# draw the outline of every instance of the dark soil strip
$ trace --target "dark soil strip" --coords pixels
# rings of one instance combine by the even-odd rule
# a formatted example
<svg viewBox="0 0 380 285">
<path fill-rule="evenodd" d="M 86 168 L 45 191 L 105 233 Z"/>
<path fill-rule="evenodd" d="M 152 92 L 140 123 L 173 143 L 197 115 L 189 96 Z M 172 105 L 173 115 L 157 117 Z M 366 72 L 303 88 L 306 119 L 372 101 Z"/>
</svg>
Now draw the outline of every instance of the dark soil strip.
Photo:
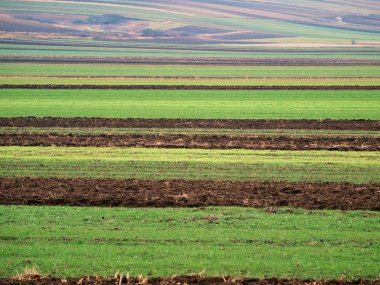
<svg viewBox="0 0 380 285">
<path fill-rule="evenodd" d="M 380 138 L 368 137 L 334 137 L 312 136 L 301 137 L 279 136 L 252 136 L 248 135 L 244 136 L 228 135 L 203 135 L 169 134 L 165 135 L 155 134 L 136 134 L 114 135 L 103 134 L 99 135 L 79 135 L 75 134 L 62 135 L 54 133 L 48 134 L 38 134 L 21 133 L 17 134 L 0 134 L 0 146 L 73 146 L 77 147 L 82 146 L 111 147 L 147 147 L 170 148 L 214 149 L 242 149 L 265 150 L 329 150 L 352 151 L 380 151 Z"/>
<path fill-rule="evenodd" d="M 380 90 L 380 86 L 362 86 L 354 85 L 350 86 L 346 85 L 341 85 L 337 86 L 331 85 L 316 86 L 300 85 L 276 86 L 236 86 L 199 85 L 75 85 L 53 84 L 37 85 L 39 84 L 0 84 L 0 89 L 88 89 L 111 90 Z"/>
<path fill-rule="evenodd" d="M 69 285 L 75 285 L 79 284 L 86 285 L 105 285 L 126 284 L 135 285 L 139 284 L 154 285 L 181 285 L 186 284 L 193 285 L 197 284 L 202 285 L 226 285 L 230 284 L 239 285 L 319 285 L 380 285 L 380 280 L 363 280 L 361 279 L 352 281 L 346 280 L 321 280 L 321 281 L 309 279 L 308 280 L 292 279 L 268 278 L 264 279 L 248 278 L 234 278 L 226 276 L 220 277 L 200 277 L 196 275 L 191 275 L 189 276 L 175 276 L 166 279 L 150 277 L 150 278 L 127 278 L 124 276 L 117 276 L 113 279 L 104 279 L 99 276 L 94 277 L 72 278 L 64 278 L 66 279 L 49 277 L 44 278 L 33 276 L 35 277 L 30 277 L 14 279 L 0 279 L 0 284 L 5 285 L 43 285 L 47 284 L 58 285 L 64 284 Z"/>
<path fill-rule="evenodd" d="M 346 183 L 297 183 L 275 182 L 246 182 L 204 181 L 170 180 L 161 181 L 147 180 L 79 179 L 42 178 L 0 178 L 0 204 L 29 205 L 56 205 L 89 206 L 134 207 L 186 207 L 219 206 L 272 207 L 298 207 L 308 209 L 374 210 L 380 210 L 380 184 L 368 184 L 358 185 Z"/>
<path fill-rule="evenodd" d="M 58 118 L 46 117 L 42 118 L 30 117 L 18 117 L 14 118 L 0 118 L 0 127 L 72 127 L 115 128 L 211 128 L 234 129 L 297 129 L 330 130 L 365 130 L 380 131 L 380 120 L 332 120 L 328 119 L 322 120 L 280 120 L 248 119 L 118 119 L 96 118 Z"/>
<path fill-rule="evenodd" d="M 213 65 L 249 65 L 272 66 L 350 66 L 354 65 L 369 66 L 380 66 L 380 60 L 374 59 L 329 59 L 307 58 L 280 58 L 226 57 L 114 57 L 70 56 L 62 56 L 58 57 L 52 56 L 42 56 L 4 55 L 0 57 L 0 62 L 30 62 L 53 63 L 104 63 L 127 64 L 149 64 L 166 65 L 170 64 Z"/>
</svg>

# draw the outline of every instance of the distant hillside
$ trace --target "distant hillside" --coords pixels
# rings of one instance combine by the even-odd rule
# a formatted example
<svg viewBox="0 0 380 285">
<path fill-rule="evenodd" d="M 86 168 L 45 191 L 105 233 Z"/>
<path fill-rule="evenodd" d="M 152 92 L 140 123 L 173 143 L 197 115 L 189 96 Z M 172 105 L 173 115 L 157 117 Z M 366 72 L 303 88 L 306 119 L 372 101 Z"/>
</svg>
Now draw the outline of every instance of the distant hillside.
<svg viewBox="0 0 380 285">
<path fill-rule="evenodd" d="M 52 46 L 52 40 L 58 40 L 55 45 L 68 44 L 61 39 L 77 40 L 85 41 L 89 40 L 102 41 L 102 46 L 107 46 L 106 42 L 141 43 L 148 49 L 166 48 L 165 44 L 179 45 L 186 49 L 191 45 L 204 48 L 215 47 L 221 51 L 254 47 L 280 47 L 284 48 L 295 47 L 300 48 L 307 47 L 380 46 L 380 13 L 377 1 L 363 0 L 312 0 L 294 1 L 272 0 L 184 0 L 180 1 L 166 0 L 140 0 L 136 1 L 116 0 L 9 0 L 0 2 L 0 43 L 11 45 L 30 39 L 48 42 Z"/>
</svg>

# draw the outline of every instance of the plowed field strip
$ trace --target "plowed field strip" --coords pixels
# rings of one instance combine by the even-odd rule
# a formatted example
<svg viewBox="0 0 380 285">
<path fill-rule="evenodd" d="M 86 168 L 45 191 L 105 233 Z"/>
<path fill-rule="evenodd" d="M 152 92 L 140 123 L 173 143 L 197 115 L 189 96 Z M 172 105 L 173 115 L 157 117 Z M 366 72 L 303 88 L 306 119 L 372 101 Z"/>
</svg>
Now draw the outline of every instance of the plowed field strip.
<svg viewBox="0 0 380 285">
<path fill-rule="evenodd" d="M 279 136 L 275 137 L 265 136 L 257 136 L 203 135 L 187 135 L 183 134 L 173 135 L 148 134 L 142 135 L 110 135 L 106 134 L 98 135 L 61 135 L 56 133 L 46 134 L 32 134 L 25 133 L 21 134 L 0 134 L 0 146 L 83 146 L 134 147 L 175 148 L 214 149 L 229 149 L 278 150 L 330 150 L 353 151 L 380 151 L 380 138 L 366 137 L 299 137 Z"/>
<path fill-rule="evenodd" d="M 362 138 L 380 138 L 380 131 L 372 130 L 373 131 L 361 130 L 318 130 L 296 129 L 234 129 L 212 128 L 115 128 L 77 127 L 0 127 L 0 134 L 27 134 L 31 135 L 36 134 L 44 134 L 75 135 L 99 136 L 106 135 L 189 135 L 228 136 L 256 136 L 277 137 L 281 136 L 294 137 L 321 137 Z"/>
<path fill-rule="evenodd" d="M 97 118 L 57 118 L 47 117 L 43 118 L 29 117 L 16 117 L 14 118 L 0 118 L 0 127 L 68 127 L 103 128 L 211 128 L 215 129 L 219 128 L 230 129 L 289 129 L 332 130 L 369 130 L 380 131 L 380 120 L 285 120 L 241 119 L 119 119 Z"/>
<path fill-rule="evenodd" d="M 314 86 L 310 85 L 275 85 L 271 86 L 259 85 L 244 86 L 244 85 L 227 86 L 219 85 L 221 86 L 213 85 L 115 85 L 76 85 L 70 84 L 66 85 L 62 84 L 11 84 L 0 84 L 0 89 L 95 89 L 118 90 L 380 90 L 380 86 L 373 86 L 369 85 L 365 86 L 351 85 L 325 85 L 321 86 L 315 85 Z"/>
<path fill-rule="evenodd" d="M 83 206 L 154 207 L 185 207 L 216 206 L 274 207 L 296 207 L 308 209 L 375 210 L 380 210 L 380 184 L 362 184 L 358 185 L 347 183 L 296 183 L 274 182 L 242 182 L 208 181 L 164 180 L 159 181 L 130 179 L 126 180 L 100 179 L 72 179 L 50 178 L 0 178 L 0 204 L 30 205 L 60 205 Z"/>
<path fill-rule="evenodd" d="M 226 276 L 218 277 L 200 277 L 199 275 L 181 276 L 175 276 L 167 279 L 163 278 L 128 278 L 120 274 L 113 279 L 104 279 L 100 276 L 77 278 L 66 278 L 64 282 L 62 278 L 44 277 L 26 278 L 24 281 L 16 278 L 0 279 L 0 284 L 9 285 L 34 285 L 46 284 L 57 285 L 65 284 L 68 285 L 75 285 L 79 284 L 90 285 L 109 285 L 122 284 L 121 282 L 132 285 L 138 285 L 143 283 L 149 285 L 175 285 L 182 284 L 221 285 L 229 284 L 242 285 L 308 285 L 312 284 L 317 285 L 377 285 L 379 281 L 373 280 L 362 280 L 364 279 L 350 281 L 348 280 L 306 280 L 292 279 L 270 278 L 263 279 L 251 278 L 234 278 Z"/>
</svg>

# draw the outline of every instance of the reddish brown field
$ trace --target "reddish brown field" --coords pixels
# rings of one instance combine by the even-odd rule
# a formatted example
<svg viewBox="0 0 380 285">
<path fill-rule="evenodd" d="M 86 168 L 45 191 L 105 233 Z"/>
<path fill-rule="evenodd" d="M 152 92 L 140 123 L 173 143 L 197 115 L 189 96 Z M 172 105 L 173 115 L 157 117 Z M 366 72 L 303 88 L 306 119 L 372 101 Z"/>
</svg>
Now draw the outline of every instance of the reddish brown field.
<svg viewBox="0 0 380 285">
<path fill-rule="evenodd" d="M 72 134 L 64 135 L 55 133 L 37 134 L 19 133 L 21 134 L 0 134 L 0 146 L 68 146 L 83 147 L 87 146 L 106 147 L 114 147 L 179 148 L 206 149 L 241 149 L 264 150 L 329 150 L 352 151 L 376 151 L 380 150 L 380 138 L 372 137 L 340 137 L 312 136 L 294 137 L 288 136 L 242 135 L 198 135 L 176 134 L 172 135 L 166 134 L 137 134 L 115 135 L 104 134 L 98 135 L 82 135 Z"/>
<path fill-rule="evenodd" d="M 51 178 L 0 178 L 0 204 L 36 205 L 104 206 L 119 207 L 187 207 L 220 206 L 269 207 L 291 207 L 311 209 L 372 210 L 380 210 L 380 184 L 324 183 L 298 183 L 276 182 L 242 182 L 220 181 L 154 180 L 142 180 L 132 179 L 124 180 L 102 179 L 73 179 Z"/>
<path fill-rule="evenodd" d="M 331 120 L 327 119 L 323 120 L 291 120 L 237 119 L 118 119 L 96 118 L 57 118 L 47 117 L 43 118 L 29 117 L 20 117 L 18 118 L 0 118 L 0 127 L 73 127 L 96 128 L 213 128 L 236 129 L 298 129 L 321 130 L 371 130 L 376 131 L 380 130 L 380 121 L 376 120 Z"/>
</svg>

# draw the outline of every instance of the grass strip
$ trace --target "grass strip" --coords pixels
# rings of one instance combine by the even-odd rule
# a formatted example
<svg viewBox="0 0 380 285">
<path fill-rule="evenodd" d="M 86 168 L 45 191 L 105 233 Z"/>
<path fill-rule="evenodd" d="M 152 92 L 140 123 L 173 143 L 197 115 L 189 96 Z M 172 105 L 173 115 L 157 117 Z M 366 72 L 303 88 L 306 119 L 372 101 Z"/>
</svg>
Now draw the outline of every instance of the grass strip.
<svg viewBox="0 0 380 285">
<path fill-rule="evenodd" d="M 263 79 L 206 79 L 202 78 L 186 79 L 171 79 L 149 78 L 70 78 L 48 77 L 34 77 L 36 78 L 26 77 L 22 78 L 18 77 L 0 77 L 0 84 L 9 84 L 13 85 L 28 84 L 46 85 L 47 84 L 72 85 L 180 85 L 229 86 L 376 86 L 380 85 L 380 78 L 367 79 L 363 78 L 350 79 L 346 78 L 342 79 L 317 79 L 313 78 L 295 79 L 290 78 L 276 79 L 267 78 Z"/>
<path fill-rule="evenodd" d="M 273 212 L 249 208 L 224 207 L 165 209 L 146 208 L 142 209 L 111 208 L 7 206 L 0 206 L 0 265 L 0 277 L 13 276 L 27 267 L 36 266 L 42 274 L 62 277 L 100 274 L 104 276 L 112 276 L 117 271 L 129 273 L 133 276 L 141 274 L 148 276 L 171 276 L 175 274 L 188 274 L 205 270 L 210 275 L 254 276 L 259 277 L 271 276 L 326 279 L 335 278 L 366 278 L 375 279 L 379 273 L 377 263 L 380 253 L 380 214 L 376 212 L 362 211 L 343 212 L 339 211 L 310 211 L 280 208 Z"/>
<path fill-rule="evenodd" d="M 116 64 L 84 64 L 34 63 L 1 63 L 0 75 L 25 76 L 163 76 L 191 76 L 200 77 L 215 76 L 228 77 L 232 76 L 239 77 L 336 77 L 356 77 L 359 75 L 362 77 L 380 77 L 380 71 L 378 67 L 374 66 L 276 66 L 219 66 L 205 65 L 201 66 L 193 65 L 150 65 Z"/>
<path fill-rule="evenodd" d="M 326 118 L 337 119 L 380 119 L 380 100 L 379 91 L 303 91 L 247 91 L 201 90 L 66 90 L 38 90 L 16 89 L 5 89 L 0 91 L 0 110 L 2 117 L 23 117 L 27 116 L 46 117 L 90 117 L 123 118 L 204 118 L 261 119 L 322 119 Z"/>
<path fill-rule="evenodd" d="M 0 176 L 7 177 L 23 176 L 52 177 L 110 178 L 121 179 L 133 178 L 142 179 L 155 179 L 224 180 L 284 181 L 295 182 L 337 182 L 366 183 L 379 183 L 380 161 L 380 152 L 298 151 L 286 151 L 218 150 L 138 148 L 74 147 L 0 147 Z"/>
</svg>

